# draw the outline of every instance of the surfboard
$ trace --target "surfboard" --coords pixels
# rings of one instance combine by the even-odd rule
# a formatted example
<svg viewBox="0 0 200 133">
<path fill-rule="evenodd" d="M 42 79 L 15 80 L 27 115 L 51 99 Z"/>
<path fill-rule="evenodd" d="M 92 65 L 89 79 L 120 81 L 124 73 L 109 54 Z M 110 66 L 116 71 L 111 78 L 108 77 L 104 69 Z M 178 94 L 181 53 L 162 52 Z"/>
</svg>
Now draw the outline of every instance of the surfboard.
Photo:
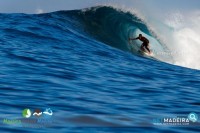
<svg viewBox="0 0 200 133">
<path fill-rule="evenodd" d="M 143 55 L 147 56 L 152 57 L 154 56 L 152 51 L 151 53 L 150 53 L 146 51 L 140 50 L 138 52 Z"/>
<path fill-rule="evenodd" d="M 149 53 L 145 51 L 139 50 L 138 49 L 139 54 L 143 56 L 154 60 L 160 61 L 162 61 L 158 59 L 154 57 L 154 56 L 153 52 Z"/>
</svg>

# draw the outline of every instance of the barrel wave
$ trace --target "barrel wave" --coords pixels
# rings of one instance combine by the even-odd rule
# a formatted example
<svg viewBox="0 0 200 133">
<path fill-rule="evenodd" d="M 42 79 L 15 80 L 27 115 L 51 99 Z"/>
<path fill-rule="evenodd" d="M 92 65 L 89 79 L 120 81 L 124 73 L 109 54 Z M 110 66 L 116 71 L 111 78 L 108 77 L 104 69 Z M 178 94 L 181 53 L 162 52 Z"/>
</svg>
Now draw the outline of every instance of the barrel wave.
<svg viewBox="0 0 200 133">
<path fill-rule="evenodd" d="M 200 109 L 199 105 L 200 85 L 200 71 L 196 70 L 169 64 L 174 59 L 169 55 L 163 55 L 158 53 L 173 50 L 174 43 L 163 43 L 157 32 L 153 31 L 149 25 L 140 15 L 125 11 L 117 8 L 106 6 L 100 6 L 85 9 L 68 11 L 62 11 L 40 14 L 0 14 L 0 79 L 0 113 L 1 127 L 0 132 L 39 132 L 59 132 L 77 132 L 109 132 L 147 132 L 152 133 L 167 132 L 177 132 L 186 133 L 189 131 L 198 133 L 199 122 L 179 123 L 175 128 L 173 123 L 166 123 L 169 125 L 162 125 L 162 118 L 175 118 L 182 117 L 186 120 L 191 112 L 198 113 Z M 136 37 L 141 33 L 150 40 L 150 44 L 155 56 L 159 61 L 139 55 L 137 52 L 142 42 L 138 41 L 128 42 L 128 37 Z M 40 117 L 31 115 L 30 118 L 24 118 L 24 110 L 28 109 L 33 113 L 52 111 L 52 116 L 47 116 L 43 113 Z M 184 34 L 188 31 L 184 29 Z M 179 36 L 183 34 L 179 32 Z"/>
<path fill-rule="evenodd" d="M 159 59 L 168 62 L 166 61 L 172 60 L 172 57 L 165 55 L 165 56 L 157 54 L 158 53 L 166 52 L 168 50 L 166 46 L 161 43 L 155 38 L 153 34 L 143 20 L 136 15 L 138 14 L 134 14 L 130 12 L 126 12 L 116 8 L 107 6 L 100 6 L 98 7 L 93 7 L 88 9 L 80 10 L 70 12 L 66 12 L 64 13 L 69 14 L 79 19 L 79 22 L 81 22 L 82 26 L 86 32 L 104 43 L 116 48 L 118 48 L 125 51 L 128 51 L 134 54 L 138 54 L 138 50 L 140 49 L 141 44 L 142 43 L 138 41 L 130 42 L 127 40 L 131 37 L 133 38 L 138 37 L 139 34 L 142 34 L 150 40 L 151 44 L 150 45 L 153 52 L 154 50 L 155 57 Z"/>
</svg>

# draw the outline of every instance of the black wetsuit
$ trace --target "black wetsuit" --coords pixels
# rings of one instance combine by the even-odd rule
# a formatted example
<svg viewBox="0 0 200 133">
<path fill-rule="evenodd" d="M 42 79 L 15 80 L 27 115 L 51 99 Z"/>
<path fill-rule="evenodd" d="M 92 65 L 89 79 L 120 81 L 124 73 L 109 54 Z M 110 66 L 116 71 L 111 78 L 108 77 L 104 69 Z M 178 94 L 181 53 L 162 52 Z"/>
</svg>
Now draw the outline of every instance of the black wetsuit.
<svg viewBox="0 0 200 133">
<path fill-rule="evenodd" d="M 143 42 L 142 46 L 141 44 L 141 48 L 144 52 L 145 51 L 144 48 L 145 47 L 149 52 L 150 54 L 149 44 L 149 40 L 147 38 L 143 37 L 139 38 L 141 37 L 136 38 Z"/>
</svg>

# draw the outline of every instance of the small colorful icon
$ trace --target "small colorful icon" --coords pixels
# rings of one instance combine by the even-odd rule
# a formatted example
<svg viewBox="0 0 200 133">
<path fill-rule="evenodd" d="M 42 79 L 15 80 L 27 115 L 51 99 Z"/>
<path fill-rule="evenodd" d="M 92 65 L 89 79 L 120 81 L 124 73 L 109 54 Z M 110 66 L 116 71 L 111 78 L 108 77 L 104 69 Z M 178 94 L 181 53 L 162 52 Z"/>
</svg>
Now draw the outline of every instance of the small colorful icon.
<svg viewBox="0 0 200 133">
<path fill-rule="evenodd" d="M 50 116 L 54 115 L 53 114 L 53 113 L 51 109 L 49 108 L 48 108 L 42 113 Z"/>
<path fill-rule="evenodd" d="M 30 109 L 24 109 L 22 112 L 22 116 L 26 118 L 27 118 L 31 117 L 31 113 Z"/>
<path fill-rule="evenodd" d="M 193 122 L 196 122 L 198 119 L 198 115 L 195 113 L 193 112 L 188 115 L 188 119 Z"/>
<path fill-rule="evenodd" d="M 33 114 L 33 116 L 35 116 L 39 117 L 43 114 L 42 113 L 39 109 L 36 109 Z"/>
</svg>

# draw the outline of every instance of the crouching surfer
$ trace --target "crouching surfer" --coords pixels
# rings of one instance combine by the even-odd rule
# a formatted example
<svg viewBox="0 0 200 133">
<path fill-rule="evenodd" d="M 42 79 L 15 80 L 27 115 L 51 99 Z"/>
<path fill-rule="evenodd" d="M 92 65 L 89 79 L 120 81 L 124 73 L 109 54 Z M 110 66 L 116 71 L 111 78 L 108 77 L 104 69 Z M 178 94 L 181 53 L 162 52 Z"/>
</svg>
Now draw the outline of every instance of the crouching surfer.
<svg viewBox="0 0 200 133">
<path fill-rule="evenodd" d="M 133 40 L 137 40 L 138 39 L 143 42 L 140 48 L 141 51 L 144 52 L 147 50 L 149 53 L 150 55 L 151 53 L 151 52 L 149 48 L 149 40 L 146 38 L 141 35 L 143 34 L 138 34 L 140 35 L 136 38 L 129 38 L 129 41 Z M 145 49 L 146 49 L 146 50 L 145 51 Z"/>
</svg>

